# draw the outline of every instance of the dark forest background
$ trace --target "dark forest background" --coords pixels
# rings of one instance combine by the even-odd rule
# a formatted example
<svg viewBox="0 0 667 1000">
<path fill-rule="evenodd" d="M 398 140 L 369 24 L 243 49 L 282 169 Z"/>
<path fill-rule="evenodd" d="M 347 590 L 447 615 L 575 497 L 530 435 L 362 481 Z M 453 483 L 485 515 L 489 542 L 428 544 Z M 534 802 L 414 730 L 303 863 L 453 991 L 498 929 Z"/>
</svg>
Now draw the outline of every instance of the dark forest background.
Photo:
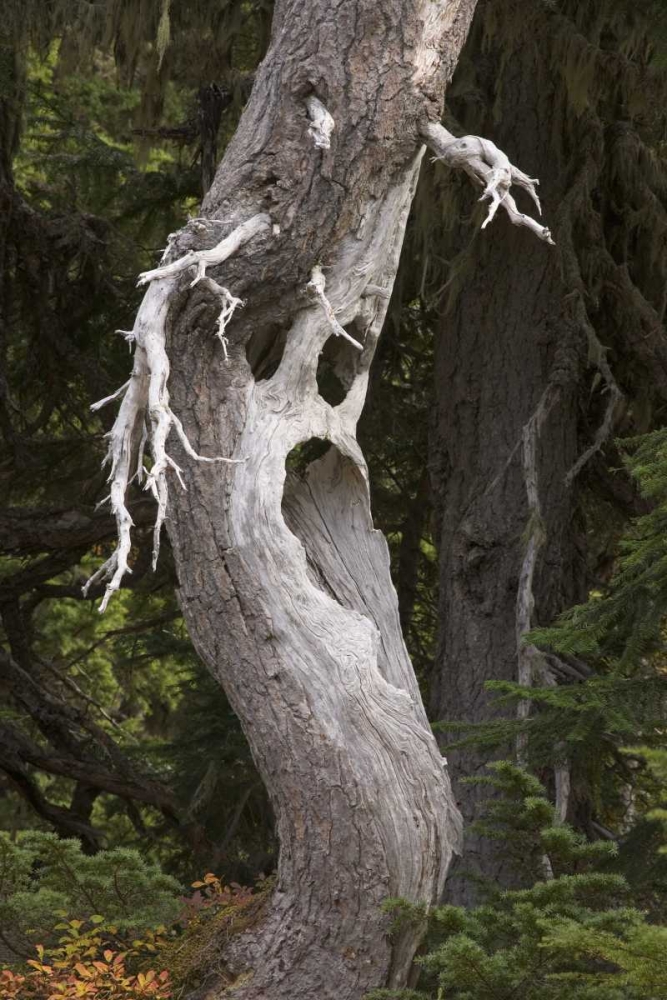
<svg viewBox="0 0 667 1000">
<path fill-rule="evenodd" d="M 649 0 L 480 0 L 473 28 L 449 92 L 445 122 L 454 133 L 489 137 L 540 184 L 544 213 L 557 247 L 546 247 L 500 217 L 482 233 L 483 212 L 468 181 L 425 159 L 386 328 L 381 337 L 359 435 L 370 468 L 375 522 L 388 538 L 403 627 L 431 718 L 446 750 L 468 834 L 440 920 L 420 988 L 458 997 L 533 996 L 599 998 L 667 997 L 660 957 L 667 942 L 663 810 L 667 795 L 665 616 L 667 612 L 667 103 L 667 5 Z M 172 232 L 194 216 L 239 118 L 270 35 L 271 4 L 263 0 L 5 1 L 0 29 L 0 931 L 7 958 L 6 996 L 41 996 L 33 982 L 10 980 L 42 939 L 53 949 L 53 911 L 67 928 L 80 919 L 94 950 L 136 934 L 133 976 L 146 960 L 188 984 L 200 958 L 176 961 L 173 941 L 256 904 L 277 862 L 271 810 L 234 713 L 192 649 L 177 605 L 175 568 L 165 539 L 156 573 L 149 568 L 154 503 L 137 485 L 130 492 L 135 545 L 130 576 L 104 616 L 97 612 L 102 586 L 81 587 L 113 548 L 115 531 L 100 467 L 115 408 L 89 409 L 126 379 L 132 362 L 123 336 L 139 303 L 136 274 L 154 264 Z M 341 388 L 324 354 L 317 377 L 324 397 L 333 401 Z M 72 946 L 64 968 L 83 955 Z"/>
</svg>

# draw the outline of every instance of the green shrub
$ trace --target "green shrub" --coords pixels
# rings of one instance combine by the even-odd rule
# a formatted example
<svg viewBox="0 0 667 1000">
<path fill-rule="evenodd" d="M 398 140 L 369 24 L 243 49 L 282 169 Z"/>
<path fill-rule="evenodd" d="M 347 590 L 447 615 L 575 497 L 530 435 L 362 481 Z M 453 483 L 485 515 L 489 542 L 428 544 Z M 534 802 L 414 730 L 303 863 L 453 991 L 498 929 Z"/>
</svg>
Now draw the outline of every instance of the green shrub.
<svg viewBox="0 0 667 1000">
<path fill-rule="evenodd" d="M 398 921 L 417 921 L 427 926 L 426 953 L 421 959 L 423 985 L 419 991 L 375 991 L 373 1000 L 384 998 L 448 1000 L 656 1000 L 667 996 L 667 927 L 649 924 L 644 913 L 634 907 L 626 879 L 609 870 L 617 849 L 611 841 L 588 842 L 571 828 L 556 821 L 554 811 L 535 778 L 506 761 L 492 765 L 493 775 L 483 780 L 502 791 L 502 797 L 491 802 L 481 828 L 504 847 L 533 883 L 529 888 L 508 892 L 490 891 L 487 903 L 472 910 L 443 905 L 426 914 L 425 909 L 394 900 L 387 905 Z"/>
<path fill-rule="evenodd" d="M 94 917 L 121 930 L 143 930 L 174 922 L 180 910 L 180 887 L 176 879 L 162 873 L 157 866 L 146 862 L 135 850 L 116 848 L 90 856 L 83 854 L 79 840 L 59 839 L 55 834 L 29 831 L 20 834 L 14 839 L 0 831 L 0 927 L 5 943 L 20 955 L 30 956 L 35 942 L 48 946 L 57 935 L 55 925 L 71 919 L 84 920 Z"/>
</svg>

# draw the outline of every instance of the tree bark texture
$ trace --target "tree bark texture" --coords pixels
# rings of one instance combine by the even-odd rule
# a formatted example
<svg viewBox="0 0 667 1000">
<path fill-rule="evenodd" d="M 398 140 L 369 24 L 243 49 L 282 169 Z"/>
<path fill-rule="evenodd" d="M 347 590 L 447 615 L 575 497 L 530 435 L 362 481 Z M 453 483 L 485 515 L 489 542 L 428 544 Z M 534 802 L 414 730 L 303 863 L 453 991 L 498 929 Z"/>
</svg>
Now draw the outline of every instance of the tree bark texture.
<svg viewBox="0 0 667 1000">
<path fill-rule="evenodd" d="M 391 290 L 421 159 L 419 129 L 440 117 L 443 95 L 470 23 L 475 0 L 280 0 L 276 6 L 271 45 L 256 77 L 249 103 L 203 206 L 202 215 L 172 241 L 172 255 L 209 246 L 258 213 L 270 216 L 270 226 L 211 274 L 246 303 L 226 331 L 228 358 L 213 334 L 220 306 L 207 285 L 181 289 L 172 302 L 168 333 L 172 404 L 199 454 L 237 459 L 236 465 L 196 465 L 175 450 L 188 489 L 170 488 L 168 528 L 178 569 L 180 599 L 193 642 L 237 711 L 273 802 L 281 847 L 277 888 L 262 924 L 229 941 L 202 994 L 216 996 L 232 983 L 235 997 L 290 1000 L 359 1000 L 370 988 L 404 983 L 419 936 L 408 930 L 391 945 L 380 903 L 393 895 L 428 904 L 439 898 L 460 827 L 447 773 L 429 727 L 401 633 L 386 544 L 370 517 L 366 466 L 354 434 L 366 393 L 369 368 Z M 314 269 L 321 264 L 334 317 L 363 348 L 359 351 L 341 335 L 326 348 L 346 395 L 332 406 L 317 392 L 318 359 L 333 331 L 321 302 L 306 292 Z M 318 97 L 335 121 L 330 148 L 318 148 L 309 129 L 307 98 Z M 326 453 L 302 469 L 312 438 L 325 442 Z"/>
<path fill-rule="evenodd" d="M 557 255 L 500 219 L 490 240 L 478 240 L 468 252 L 469 265 L 458 278 L 453 306 L 442 319 L 436 345 L 437 419 L 433 442 L 433 491 L 438 516 L 440 548 L 439 644 L 432 691 L 431 718 L 479 724 L 516 710 L 494 707 L 484 682 L 497 679 L 523 682 L 518 622 L 521 602 L 533 603 L 530 625 L 545 624 L 582 597 L 586 576 L 576 522 L 574 491 L 565 479 L 578 457 L 578 392 L 585 359 L 585 335 L 571 308 Z M 558 244 L 558 213 L 567 181 L 545 141 L 557 112 L 546 71 L 536 83 L 540 46 L 524 46 L 507 59 L 498 45 L 475 62 L 475 92 L 486 96 L 471 106 L 453 104 L 464 128 L 492 138 L 541 183 L 541 195 Z M 461 868 L 506 885 L 516 883 L 497 846 L 469 829 L 489 789 L 461 783 L 464 778 L 483 774 L 487 756 L 468 749 L 448 752 L 458 802 L 464 817 L 464 851 L 451 876 L 448 892 L 452 901 L 468 905 L 477 899 L 476 885 L 461 878 Z M 536 430 L 536 454 L 532 474 L 541 506 L 539 525 L 529 504 L 524 434 Z M 493 119 L 495 86 L 502 77 L 503 105 L 513 108 L 511 125 Z M 451 260 L 471 238 L 459 230 L 439 252 Z M 531 593 L 524 593 L 526 560 L 536 544 L 536 567 Z M 468 41 L 472 51 L 479 52 L 479 32 Z"/>
</svg>

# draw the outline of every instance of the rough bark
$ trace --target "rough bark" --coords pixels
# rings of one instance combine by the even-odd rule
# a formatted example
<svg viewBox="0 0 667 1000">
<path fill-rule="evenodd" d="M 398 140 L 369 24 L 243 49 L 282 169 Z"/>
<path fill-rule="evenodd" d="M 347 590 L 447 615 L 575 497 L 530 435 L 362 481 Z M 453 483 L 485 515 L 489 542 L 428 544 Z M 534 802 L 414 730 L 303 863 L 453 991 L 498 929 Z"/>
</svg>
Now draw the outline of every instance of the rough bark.
<svg viewBox="0 0 667 1000">
<path fill-rule="evenodd" d="M 221 305 L 208 284 L 173 296 L 169 338 L 171 404 L 198 454 L 236 459 L 237 465 L 195 465 L 174 451 L 189 489 L 171 489 L 169 529 L 179 575 L 181 604 L 195 645 L 236 709 L 272 799 L 281 846 L 278 886 L 261 925 L 227 942 L 219 969 L 210 969 L 212 996 L 233 982 L 235 997 L 356 1000 L 374 986 L 404 983 L 418 937 L 409 930 L 391 947 L 380 905 L 390 895 L 430 903 L 439 898 L 460 827 L 445 768 L 431 735 L 401 633 L 385 542 L 370 520 L 366 466 L 354 437 L 372 357 L 391 289 L 420 162 L 420 128 L 440 115 L 444 84 L 452 71 L 474 7 L 472 0 L 347 0 L 341 4 L 283 1 L 276 6 L 271 47 L 256 76 L 252 97 L 201 211 L 208 221 L 193 224 L 173 242 L 169 259 L 213 245 L 251 217 L 268 215 L 272 224 L 225 263 L 220 281 L 247 304 L 226 329 L 222 346 L 213 335 Z M 334 347 L 336 371 L 347 392 L 339 406 L 331 406 L 317 393 L 318 354 L 342 326 Z M 327 452 L 301 475 L 286 472 L 287 456 L 313 438 L 329 443 Z M 336 122 L 328 149 L 307 111 L 316 96 Z M 322 302 L 319 264 L 327 284 Z"/>
<path fill-rule="evenodd" d="M 577 399 L 584 359 L 585 334 L 572 309 L 556 255 L 501 219 L 491 241 L 478 242 L 475 263 L 459 281 L 454 308 L 443 317 L 436 344 L 437 425 L 433 443 L 433 491 L 439 516 L 440 562 L 440 637 L 432 691 L 431 718 L 478 724 L 514 710 L 494 707 L 484 682 L 499 679 L 529 684 L 536 670 L 539 683 L 541 666 L 520 641 L 528 626 L 550 622 L 560 611 L 581 599 L 586 576 L 580 553 L 573 487 L 565 478 L 578 459 Z M 487 117 L 487 132 L 527 169 L 540 176 L 542 196 L 551 219 L 561 201 L 565 179 L 544 140 L 554 113 L 552 90 L 544 78 L 536 85 L 531 50 L 505 65 L 502 99 L 516 111 L 512 129 Z M 447 751 L 466 831 L 463 856 L 447 887 L 453 900 L 466 904 L 477 899 L 476 885 L 459 877 L 462 868 L 505 885 L 515 883 L 517 873 L 508 871 L 497 846 L 468 829 L 489 790 L 461 783 L 464 778 L 484 773 L 487 757 L 471 750 Z M 499 66 L 491 57 L 478 66 L 480 90 L 492 92 Z M 458 249 L 470 238 L 458 232 Z M 441 253 L 448 257 L 456 252 L 452 245 Z M 553 236 L 559 242 L 558 223 Z"/>
<path fill-rule="evenodd" d="M 129 482 L 143 479 L 157 502 L 154 564 L 168 504 L 181 601 L 193 641 L 236 709 L 273 802 L 281 846 L 278 886 L 260 926 L 227 942 L 221 967 L 210 970 L 213 994 L 230 985 L 243 998 L 359 998 L 375 985 L 404 985 L 421 930 L 406 926 L 390 946 L 379 904 L 390 895 L 429 905 L 439 898 L 460 827 L 445 767 L 429 727 L 403 640 L 385 540 L 374 530 L 369 508 L 367 468 L 355 437 L 372 358 L 393 285 L 425 140 L 441 160 L 467 171 L 490 203 L 487 224 L 501 206 L 515 223 L 549 241 L 549 230 L 516 211 L 509 189 L 513 183 L 535 195 L 534 184 L 494 144 L 473 135 L 458 140 L 438 123 L 444 91 L 470 22 L 475 0 L 347 0 L 333 10 L 326 1 L 284 0 L 277 4 L 271 46 L 255 80 L 249 104 L 202 208 L 204 215 L 170 238 L 160 266 L 139 276 L 149 286 L 128 339 L 135 345 L 134 370 L 125 386 L 93 407 L 124 397 L 109 438 L 110 499 L 120 539 L 116 551 L 91 580 L 109 579 L 101 611 L 130 569 L 131 517 L 126 503 Z M 344 391 L 342 400 L 327 401 L 318 389 L 318 359 L 322 353 Z M 306 465 L 313 438 L 327 449 Z M 149 472 L 142 467 L 145 445 L 154 459 Z M 183 454 L 166 447 L 172 429 Z M 184 491 L 169 490 L 168 475 L 174 474 Z M 224 286 L 212 277 L 224 263 Z"/>
</svg>

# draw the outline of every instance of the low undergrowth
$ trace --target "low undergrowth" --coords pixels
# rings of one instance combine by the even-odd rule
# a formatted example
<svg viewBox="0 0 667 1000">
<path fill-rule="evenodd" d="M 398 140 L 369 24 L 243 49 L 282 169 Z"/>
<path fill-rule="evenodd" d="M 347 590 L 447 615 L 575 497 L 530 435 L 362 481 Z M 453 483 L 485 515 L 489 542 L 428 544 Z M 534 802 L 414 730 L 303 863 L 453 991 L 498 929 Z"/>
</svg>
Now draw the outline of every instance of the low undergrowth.
<svg viewBox="0 0 667 1000">
<path fill-rule="evenodd" d="M 92 857 L 84 855 L 77 841 L 60 840 L 49 834 L 29 832 L 13 840 L 0 834 L 0 940 L 10 960 L 0 964 L 0 998 L 9 1000 L 176 1000 L 211 974 L 224 983 L 231 982 L 220 957 L 220 943 L 261 920 L 274 880 L 262 879 L 255 888 L 225 883 L 213 873 L 206 873 L 185 895 L 176 881 L 145 862 L 133 851 L 102 851 Z"/>
</svg>

